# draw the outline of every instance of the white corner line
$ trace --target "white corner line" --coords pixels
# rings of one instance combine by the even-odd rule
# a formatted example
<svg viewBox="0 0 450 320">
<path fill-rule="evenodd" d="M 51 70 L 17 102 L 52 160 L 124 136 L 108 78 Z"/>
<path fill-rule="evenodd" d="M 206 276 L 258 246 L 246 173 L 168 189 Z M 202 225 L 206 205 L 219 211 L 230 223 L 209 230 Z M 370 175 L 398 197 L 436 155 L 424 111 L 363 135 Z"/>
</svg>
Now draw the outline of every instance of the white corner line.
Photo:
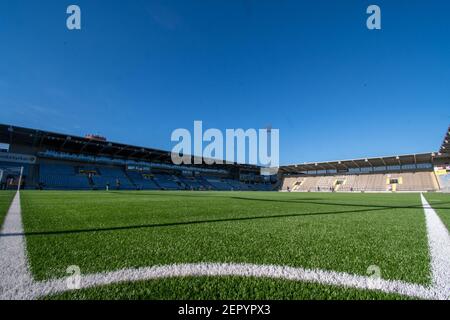
<svg viewBox="0 0 450 320">
<path fill-rule="evenodd" d="M 81 276 L 80 289 L 119 283 L 179 277 L 222 276 L 235 276 L 279 279 L 328 285 L 358 289 L 374 290 L 386 293 L 393 293 L 417 298 L 430 299 L 435 298 L 435 292 L 423 286 L 400 281 L 386 280 L 338 272 L 319 270 L 311 270 L 293 267 L 270 265 L 238 264 L 228 263 L 199 263 L 195 264 L 177 264 L 135 269 L 126 269 L 115 271 Z M 42 296 L 60 293 L 68 291 L 65 279 L 57 279 L 38 283 L 34 287 L 36 296 Z"/>
<path fill-rule="evenodd" d="M 2 229 L 0 232 L 0 250 L 1 254 L 0 263 L 0 300 L 19 299 L 29 299 L 29 290 L 32 286 L 34 282 L 28 268 L 28 263 L 25 248 L 25 237 L 23 234 L 20 199 L 20 192 L 17 190 L 4 221 Z M 19 235 L 12 237 L 6 237 L 1 235 L 8 234 L 15 234 L 16 233 Z"/>
<path fill-rule="evenodd" d="M 433 208 L 429 204 L 423 194 L 421 194 L 421 199 L 425 214 L 430 255 L 432 276 L 432 285 L 439 299 L 450 299 L 450 238 L 448 230 Z"/>
<path fill-rule="evenodd" d="M 285 266 L 225 263 L 206 263 L 178 264 L 132 269 L 125 269 L 109 272 L 105 272 L 81 276 L 80 289 L 118 283 L 191 276 L 236 276 L 281 279 L 366 290 L 372 290 L 425 299 L 448 299 L 449 276 L 450 242 L 448 232 L 435 212 L 421 195 L 422 202 L 425 212 L 432 268 L 432 277 L 433 281 L 431 287 L 394 280 L 385 280 L 366 276 L 323 270 L 298 268 Z M 26 257 L 25 235 L 23 237 L 23 227 L 21 218 L 20 193 L 18 192 L 15 197 L 6 218 L 0 236 L 0 251 L 6 253 L 0 262 L 0 299 L 36 299 L 43 296 L 71 291 L 67 285 L 67 279 L 59 279 L 37 282 L 32 279 Z M 1 234 L 20 234 L 12 237 L 2 237 Z"/>
</svg>

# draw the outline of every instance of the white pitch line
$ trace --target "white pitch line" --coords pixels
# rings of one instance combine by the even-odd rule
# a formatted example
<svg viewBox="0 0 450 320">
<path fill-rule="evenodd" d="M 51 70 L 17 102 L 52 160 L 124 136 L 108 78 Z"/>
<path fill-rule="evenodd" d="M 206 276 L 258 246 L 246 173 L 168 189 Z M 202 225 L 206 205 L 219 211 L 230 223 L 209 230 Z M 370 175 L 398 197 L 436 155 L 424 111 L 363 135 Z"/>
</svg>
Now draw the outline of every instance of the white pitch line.
<svg viewBox="0 0 450 320">
<path fill-rule="evenodd" d="M 425 211 L 428 239 L 431 260 L 432 278 L 432 285 L 436 293 L 438 299 L 450 299 L 450 238 L 448 230 L 434 210 L 429 204 L 422 193 L 421 195 L 421 201 Z"/>
<path fill-rule="evenodd" d="M 428 299 L 448 299 L 449 275 L 450 242 L 448 232 L 434 211 L 422 196 L 422 201 L 426 217 L 430 251 L 432 264 L 433 282 L 431 287 L 394 280 L 387 280 L 352 274 L 322 270 L 312 270 L 283 266 L 244 264 L 211 263 L 179 264 L 133 269 L 125 269 L 109 272 L 86 275 L 81 276 L 80 288 L 89 288 L 109 284 L 188 276 L 237 276 L 282 279 L 359 289 L 374 290 L 386 293 L 394 293 L 412 297 Z M 7 299 L 32 299 L 42 296 L 70 291 L 66 279 L 58 279 L 40 282 L 33 282 L 27 265 L 24 236 L 21 218 L 20 201 L 20 196 L 18 192 L 6 217 L 2 234 L 20 234 L 15 236 L 0 237 L 0 249 L 7 254 L 2 256 L 0 267 L 0 298 Z"/>
<path fill-rule="evenodd" d="M 81 276 L 80 289 L 119 283 L 178 277 L 199 276 L 236 276 L 281 279 L 330 285 L 359 289 L 374 290 L 386 293 L 394 293 L 407 296 L 428 299 L 434 298 L 434 292 L 430 289 L 417 284 L 406 283 L 401 281 L 396 281 L 376 279 L 370 277 L 330 271 L 318 270 L 311 270 L 291 267 L 268 265 L 213 263 L 199 263 L 197 264 L 178 264 L 135 269 L 126 269 L 110 272 L 87 275 Z M 45 295 L 61 293 L 68 291 L 65 279 L 58 279 L 36 284 L 36 295 Z"/>
<path fill-rule="evenodd" d="M 23 235 L 23 230 L 21 214 L 20 196 L 20 192 L 17 192 L 14 198 L 4 221 L 3 227 L 0 233 L 0 300 L 11 299 L 24 299 L 31 298 L 28 293 L 33 284 L 33 280 L 28 268 L 27 258 L 25 252 L 25 236 Z M 1 236 L 5 234 L 19 234 L 13 237 Z"/>
</svg>

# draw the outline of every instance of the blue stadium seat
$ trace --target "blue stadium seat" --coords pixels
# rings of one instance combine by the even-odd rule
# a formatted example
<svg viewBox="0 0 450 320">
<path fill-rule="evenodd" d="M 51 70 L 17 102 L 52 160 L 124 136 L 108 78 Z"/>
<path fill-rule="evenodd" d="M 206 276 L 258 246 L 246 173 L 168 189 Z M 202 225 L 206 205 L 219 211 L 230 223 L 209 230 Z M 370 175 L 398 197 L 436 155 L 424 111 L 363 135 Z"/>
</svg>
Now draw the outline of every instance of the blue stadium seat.
<svg viewBox="0 0 450 320">
<path fill-rule="evenodd" d="M 87 190 L 91 189 L 88 178 L 84 175 L 77 175 L 74 166 L 55 164 L 40 164 L 40 183 L 43 183 L 44 189 L 57 190 Z"/>
<path fill-rule="evenodd" d="M 160 188 L 153 180 L 149 178 L 145 178 L 142 173 L 134 171 L 128 171 L 127 174 L 128 176 L 136 186 L 138 189 L 145 190 L 159 190 Z"/>
</svg>

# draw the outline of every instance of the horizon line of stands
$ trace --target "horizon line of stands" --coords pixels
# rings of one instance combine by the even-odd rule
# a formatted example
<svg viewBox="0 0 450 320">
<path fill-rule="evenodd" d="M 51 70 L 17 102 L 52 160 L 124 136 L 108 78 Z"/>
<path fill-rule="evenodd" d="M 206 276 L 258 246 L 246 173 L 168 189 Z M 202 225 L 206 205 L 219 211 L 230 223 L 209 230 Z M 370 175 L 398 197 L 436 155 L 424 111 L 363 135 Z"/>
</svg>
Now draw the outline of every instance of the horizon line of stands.
<svg viewBox="0 0 450 320">
<path fill-rule="evenodd" d="M 441 191 L 450 192 L 450 173 L 437 175 L 433 171 L 417 172 L 367 174 L 346 174 L 327 176 L 309 176 L 285 177 L 279 184 L 263 183 L 249 183 L 234 179 L 215 176 L 201 175 L 191 176 L 162 173 L 150 173 L 135 171 L 129 171 L 116 166 L 80 165 L 54 164 L 50 163 L 42 163 L 34 167 L 39 168 L 38 178 L 38 185 L 32 184 L 27 181 L 23 181 L 25 189 L 73 190 L 104 190 L 108 189 L 137 190 L 213 190 L 276 191 L 274 190 L 305 192 L 328 192 L 332 191 L 349 192 L 379 191 L 377 192 L 394 191 Z M 11 188 L 17 188 L 18 181 L 16 177 L 8 179 L 8 175 L 4 175 L 2 179 L 0 189 L 6 188 L 9 181 Z M 25 175 L 34 170 L 32 166 L 25 164 L 17 164 L 17 166 L 23 166 Z M 0 163 L 0 167 L 8 167 L 8 164 Z"/>
</svg>

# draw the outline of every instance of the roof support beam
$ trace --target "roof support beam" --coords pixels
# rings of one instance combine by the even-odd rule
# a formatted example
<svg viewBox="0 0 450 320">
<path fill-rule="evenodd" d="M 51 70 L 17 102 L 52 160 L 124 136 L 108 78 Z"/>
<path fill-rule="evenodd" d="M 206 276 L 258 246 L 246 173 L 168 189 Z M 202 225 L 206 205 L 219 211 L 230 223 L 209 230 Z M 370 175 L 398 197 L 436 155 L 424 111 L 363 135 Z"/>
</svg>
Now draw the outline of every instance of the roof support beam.
<svg viewBox="0 0 450 320">
<path fill-rule="evenodd" d="M 41 139 L 39 144 L 39 148 L 41 148 L 45 138 L 45 137 L 48 135 L 44 133 L 43 135 L 42 133 Z"/>
<path fill-rule="evenodd" d="M 105 150 L 112 147 L 112 145 L 113 144 L 109 143 L 105 145 L 97 152 L 97 156 L 98 155 L 102 154 Z"/>
<path fill-rule="evenodd" d="M 118 151 L 113 154 L 113 156 L 117 156 L 118 155 L 123 151 L 127 149 L 126 147 L 120 147 Z"/>
<path fill-rule="evenodd" d="M 35 130 L 34 136 L 33 140 L 32 147 L 36 147 L 37 143 L 39 139 L 39 135 L 40 131 L 39 130 Z"/>
<path fill-rule="evenodd" d="M 13 143 L 13 133 L 14 129 L 11 127 L 8 128 L 9 134 L 9 143 L 11 147 Z"/>
<path fill-rule="evenodd" d="M 91 141 L 89 141 L 85 143 L 79 151 L 80 153 L 83 152 L 86 147 L 91 144 Z"/>
<path fill-rule="evenodd" d="M 143 153 L 146 151 L 143 149 L 139 149 L 141 150 L 137 150 L 133 151 L 129 156 L 128 154 L 128 158 L 130 158 L 134 156 L 134 155 L 139 153 Z"/>
<path fill-rule="evenodd" d="M 353 159 L 352 162 L 356 167 L 360 169 L 360 167 Z"/>
<path fill-rule="evenodd" d="M 342 166 L 348 171 L 349 170 L 348 166 L 343 163 L 340 161 L 337 163 Z"/>
<path fill-rule="evenodd" d="M 71 141 L 71 137 L 69 136 L 66 137 L 66 138 L 59 148 L 59 150 L 62 150 L 68 141 Z"/>
</svg>

